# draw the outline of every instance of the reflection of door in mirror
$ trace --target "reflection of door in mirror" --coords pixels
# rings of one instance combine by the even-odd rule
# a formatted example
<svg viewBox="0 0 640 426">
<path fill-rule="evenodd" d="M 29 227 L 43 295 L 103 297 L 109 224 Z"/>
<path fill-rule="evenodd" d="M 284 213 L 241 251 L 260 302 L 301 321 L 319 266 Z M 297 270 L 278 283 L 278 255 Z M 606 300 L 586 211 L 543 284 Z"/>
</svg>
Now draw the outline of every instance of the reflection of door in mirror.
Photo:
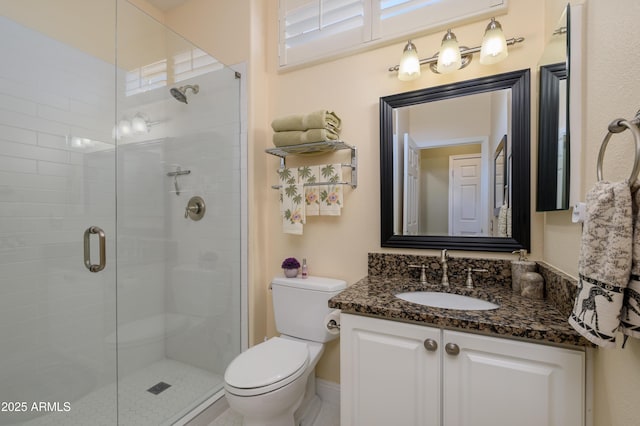
<svg viewBox="0 0 640 426">
<path fill-rule="evenodd" d="M 419 210 L 420 166 L 420 158 L 419 149 L 416 144 L 411 138 L 409 134 L 405 133 L 403 144 L 404 151 L 403 166 L 403 235 L 417 235 L 419 232 Z"/>
<path fill-rule="evenodd" d="M 511 98 L 509 89 L 504 89 L 394 109 L 394 188 L 394 194 L 403 194 L 394 200 L 394 231 L 400 235 L 468 236 L 492 236 L 493 197 L 495 184 L 491 161 L 497 145 L 510 130 L 510 117 Z M 452 160 L 458 156 L 473 157 L 474 164 L 469 166 Z"/>
<path fill-rule="evenodd" d="M 484 235 L 485 226 L 482 211 L 482 196 L 483 189 L 481 184 L 482 176 L 482 168 L 481 155 L 478 153 L 470 155 L 458 155 L 449 157 L 450 182 L 449 187 L 449 235 L 462 236 L 477 236 Z"/>
<path fill-rule="evenodd" d="M 498 217 L 500 208 L 505 204 L 506 175 L 505 171 L 506 160 L 505 162 L 506 155 L 505 151 L 506 141 L 506 135 L 504 135 L 503 140 L 499 143 L 494 156 L 494 216 Z"/>
</svg>

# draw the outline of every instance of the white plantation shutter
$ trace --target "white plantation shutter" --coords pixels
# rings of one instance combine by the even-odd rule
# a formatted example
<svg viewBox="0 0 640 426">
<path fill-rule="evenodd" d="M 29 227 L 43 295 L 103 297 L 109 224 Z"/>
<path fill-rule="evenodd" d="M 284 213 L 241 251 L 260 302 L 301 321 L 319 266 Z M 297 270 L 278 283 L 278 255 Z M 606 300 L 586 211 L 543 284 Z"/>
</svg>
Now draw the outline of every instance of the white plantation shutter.
<svg viewBox="0 0 640 426">
<path fill-rule="evenodd" d="M 196 48 L 185 52 L 177 54 L 173 56 L 173 64 L 174 82 L 178 82 L 190 79 L 190 78 L 223 68 L 222 64 L 210 55 L 200 49 Z"/>
<path fill-rule="evenodd" d="M 280 0 L 280 65 L 299 63 L 336 53 L 347 47 L 358 45 L 370 38 L 370 23 L 366 23 L 365 16 L 365 4 L 370 0 Z"/>
<path fill-rule="evenodd" d="M 473 18 L 479 19 L 483 17 L 496 16 L 506 12 L 508 0 L 279 0 L 279 63 L 281 67 L 289 67 L 324 58 L 333 57 L 369 46 L 373 47 L 392 40 L 418 33 L 424 33 L 431 29 L 437 29 Z"/>
<path fill-rule="evenodd" d="M 167 64 L 165 59 L 127 72 L 126 77 L 126 88 L 125 90 L 126 96 L 129 96 L 166 86 L 167 82 Z"/>
<path fill-rule="evenodd" d="M 373 38 L 379 38 L 389 39 L 415 33 L 424 32 L 432 28 L 440 28 L 471 19 L 479 19 L 483 16 L 491 16 L 506 9 L 506 0 L 376 0 L 374 5 L 373 30 Z M 480 41 L 482 35 L 478 35 Z"/>
</svg>

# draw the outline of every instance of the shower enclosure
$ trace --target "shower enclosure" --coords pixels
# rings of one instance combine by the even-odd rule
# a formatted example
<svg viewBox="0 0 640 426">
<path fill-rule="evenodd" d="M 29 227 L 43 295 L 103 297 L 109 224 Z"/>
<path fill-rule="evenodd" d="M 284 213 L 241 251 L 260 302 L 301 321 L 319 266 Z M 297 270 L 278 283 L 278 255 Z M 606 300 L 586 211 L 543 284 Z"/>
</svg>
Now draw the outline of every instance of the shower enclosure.
<svg viewBox="0 0 640 426">
<path fill-rule="evenodd" d="M 180 423 L 221 394 L 224 369 L 243 347 L 241 298 L 244 290 L 242 217 L 246 217 L 242 191 L 244 169 L 240 119 L 240 75 L 123 0 L 23 0 L 0 3 L 0 224 L 0 425 L 154 425 Z"/>
</svg>

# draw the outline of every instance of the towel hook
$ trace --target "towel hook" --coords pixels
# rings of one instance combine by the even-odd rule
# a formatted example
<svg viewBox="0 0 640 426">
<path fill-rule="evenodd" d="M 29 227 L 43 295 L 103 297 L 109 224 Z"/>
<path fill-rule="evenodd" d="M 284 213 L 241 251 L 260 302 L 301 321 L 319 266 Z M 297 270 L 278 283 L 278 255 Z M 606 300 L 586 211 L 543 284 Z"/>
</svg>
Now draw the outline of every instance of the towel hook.
<svg viewBox="0 0 640 426">
<path fill-rule="evenodd" d="M 636 154 L 635 155 L 633 168 L 629 180 L 630 185 L 636 181 L 640 172 L 640 131 L 638 127 L 640 123 L 640 110 L 632 120 L 616 119 L 611 122 L 608 127 L 608 132 L 601 145 L 598 156 L 597 165 L 597 181 L 603 181 L 602 170 L 602 166 L 605 151 L 611 137 L 615 133 L 620 133 L 627 129 L 633 134 Z"/>
</svg>

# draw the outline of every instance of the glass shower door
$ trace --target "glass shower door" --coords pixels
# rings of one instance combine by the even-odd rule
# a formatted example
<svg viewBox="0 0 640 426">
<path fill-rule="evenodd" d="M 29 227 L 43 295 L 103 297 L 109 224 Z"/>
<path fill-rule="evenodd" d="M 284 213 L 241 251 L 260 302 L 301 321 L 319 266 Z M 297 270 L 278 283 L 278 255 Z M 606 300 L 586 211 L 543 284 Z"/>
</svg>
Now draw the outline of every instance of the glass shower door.
<svg viewBox="0 0 640 426">
<path fill-rule="evenodd" d="M 225 367 L 240 351 L 240 163 L 240 80 L 236 73 L 196 46 L 171 31 L 125 1 L 120 1 L 118 9 L 117 88 L 117 226 L 118 396 L 120 424 L 171 424 L 222 390 Z"/>
<path fill-rule="evenodd" d="M 115 5 L 112 1 L 89 5 L 77 3 L 71 16 L 62 2 L 25 1 L 0 3 L 0 55 L 3 59 L 0 68 L 0 401 L 0 425 L 21 424 L 117 424 L 116 344 L 108 338 L 116 332 L 115 203 L 115 142 L 112 134 L 115 103 L 114 59 Z M 100 264 L 99 233 L 104 232 L 105 268 L 91 273 L 85 265 L 84 238 L 86 230 L 88 266 Z"/>
</svg>

